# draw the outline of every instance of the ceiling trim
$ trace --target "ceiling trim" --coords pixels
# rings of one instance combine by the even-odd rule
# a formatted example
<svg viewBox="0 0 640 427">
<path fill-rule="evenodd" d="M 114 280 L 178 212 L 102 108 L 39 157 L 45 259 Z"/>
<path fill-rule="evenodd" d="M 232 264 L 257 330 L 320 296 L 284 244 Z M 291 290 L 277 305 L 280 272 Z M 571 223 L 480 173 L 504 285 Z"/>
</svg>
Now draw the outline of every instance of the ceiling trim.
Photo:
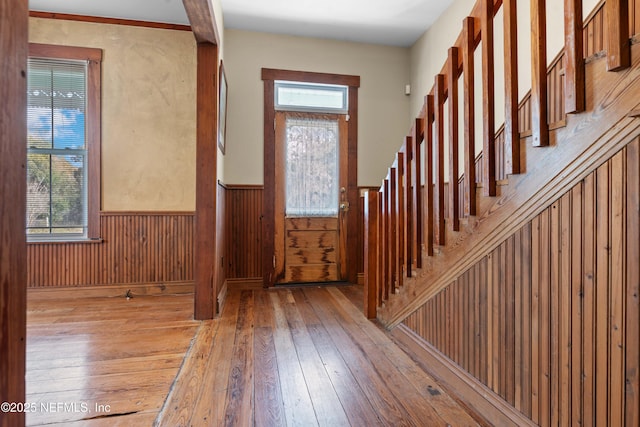
<svg viewBox="0 0 640 427">
<path fill-rule="evenodd" d="M 83 15 L 36 11 L 30 11 L 28 16 L 36 18 L 54 19 L 95 23 L 144 27 L 151 28 L 177 30 L 182 31 L 191 31 L 191 27 L 187 25 L 175 24 L 156 22 L 134 20 L 117 18 L 100 17 Z"/>
</svg>

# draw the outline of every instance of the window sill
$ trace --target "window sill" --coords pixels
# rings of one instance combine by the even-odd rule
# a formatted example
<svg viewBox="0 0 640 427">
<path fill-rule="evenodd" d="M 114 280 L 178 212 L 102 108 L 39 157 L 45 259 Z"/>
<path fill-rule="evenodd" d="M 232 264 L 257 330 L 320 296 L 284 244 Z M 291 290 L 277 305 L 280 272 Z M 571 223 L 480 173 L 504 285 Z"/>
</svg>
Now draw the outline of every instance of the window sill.
<svg viewBox="0 0 640 427">
<path fill-rule="evenodd" d="M 40 245 L 47 244 L 45 245 L 54 244 L 99 244 L 104 242 L 103 238 L 90 239 L 84 238 L 79 239 L 59 239 L 53 240 L 55 239 L 47 240 L 27 240 L 27 245 Z"/>
</svg>

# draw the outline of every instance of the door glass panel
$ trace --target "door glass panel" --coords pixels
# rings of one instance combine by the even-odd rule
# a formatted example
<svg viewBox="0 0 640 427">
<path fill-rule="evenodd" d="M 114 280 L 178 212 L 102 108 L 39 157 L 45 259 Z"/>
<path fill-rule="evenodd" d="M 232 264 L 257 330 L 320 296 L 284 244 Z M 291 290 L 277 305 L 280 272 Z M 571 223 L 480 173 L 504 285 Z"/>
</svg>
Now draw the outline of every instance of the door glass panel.
<svg viewBox="0 0 640 427">
<path fill-rule="evenodd" d="M 292 82 L 275 81 L 275 109 L 283 111 L 308 111 L 336 113 L 346 113 L 348 110 L 348 87 L 335 85 L 326 85 Z"/>
<path fill-rule="evenodd" d="M 287 117 L 286 122 L 286 215 L 290 217 L 317 216 L 334 217 L 338 215 L 339 190 L 339 128 L 337 120 L 325 119 L 312 119 Z"/>
</svg>

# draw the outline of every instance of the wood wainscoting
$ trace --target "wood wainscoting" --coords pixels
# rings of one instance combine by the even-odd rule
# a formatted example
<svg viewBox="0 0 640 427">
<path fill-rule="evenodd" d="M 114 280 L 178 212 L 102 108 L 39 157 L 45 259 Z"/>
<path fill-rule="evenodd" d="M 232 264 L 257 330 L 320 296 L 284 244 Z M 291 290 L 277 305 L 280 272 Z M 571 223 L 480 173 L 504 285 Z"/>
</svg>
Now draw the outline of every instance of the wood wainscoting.
<svg viewBox="0 0 640 427">
<path fill-rule="evenodd" d="M 225 232 L 227 244 L 225 252 L 227 279 L 262 278 L 262 247 L 261 224 L 264 186 L 260 185 L 225 185 L 225 195 L 224 199 L 226 206 Z"/>
<path fill-rule="evenodd" d="M 542 425 L 638 425 L 640 418 L 640 310 L 639 306 L 640 256 L 640 138 L 635 140 L 589 175 L 424 305 L 404 320 L 404 324 L 455 364 L 535 423 Z"/>
<path fill-rule="evenodd" d="M 28 244 L 28 287 L 91 286 L 117 284 L 150 284 L 162 282 L 184 282 L 193 281 L 194 256 L 194 212 L 102 212 L 100 216 L 100 234 L 103 240 L 97 241 L 67 242 L 40 242 Z"/>
<path fill-rule="evenodd" d="M 221 204 L 224 199 L 226 213 L 224 237 L 226 242 L 225 257 L 226 279 L 262 279 L 262 244 L 261 225 L 264 187 L 260 185 L 223 185 L 224 197 L 220 196 Z M 358 222 L 358 251 L 360 255 L 357 260 L 357 272 L 361 274 L 364 270 L 363 254 L 364 242 L 363 228 L 364 220 L 362 215 Z M 359 187 L 360 194 L 373 187 Z"/>
</svg>

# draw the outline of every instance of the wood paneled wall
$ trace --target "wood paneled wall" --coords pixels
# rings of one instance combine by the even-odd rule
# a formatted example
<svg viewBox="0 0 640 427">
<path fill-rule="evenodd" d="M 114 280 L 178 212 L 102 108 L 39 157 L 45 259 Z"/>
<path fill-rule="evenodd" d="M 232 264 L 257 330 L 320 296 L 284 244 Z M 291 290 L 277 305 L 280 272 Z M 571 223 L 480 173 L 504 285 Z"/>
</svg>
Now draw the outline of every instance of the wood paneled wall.
<svg viewBox="0 0 640 427">
<path fill-rule="evenodd" d="M 217 265 L 221 267 L 217 269 L 215 295 L 219 304 L 220 300 L 220 294 L 223 290 L 224 284 L 227 278 L 226 248 L 227 246 L 227 228 L 225 223 L 227 216 L 226 188 L 222 183 L 218 182 L 217 189 L 218 192 L 217 197 L 218 201 L 217 206 L 217 221 L 216 223 L 220 225 L 216 234 L 216 255 L 219 259 Z M 217 313 L 219 314 L 222 307 L 218 304 Z"/>
<path fill-rule="evenodd" d="M 194 256 L 194 214 L 190 212 L 102 212 L 100 218 L 102 242 L 70 242 L 32 243 L 28 244 L 28 287 L 84 286 L 111 284 L 141 284 L 193 280 Z"/>
<path fill-rule="evenodd" d="M 588 176 L 404 321 L 406 325 L 536 423 L 540 425 L 621 425 L 636 426 L 640 424 L 640 305 L 639 301 L 640 261 L 640 138 L 636 140 Z"/>
<path fill-rule="evenodd" d="M 262 278 L 262 247 L 261 224 L 263 200 L 263 186 L 234 186 L 228 185 L 225 192 L 226 214 L 225 226 L 227 235 L 226 258 L 227 278 Z"/>
<path fill-rule="evenodd" d="M 225 224 L 226 245 L 225 252 L 225 259 L 226 277 L 232 279 L 254 279 L 262 277 L 262 253 L 261 226 L 263 195 L 263 186 L 249 185 L 224 185 L 224 201 L 226 205 Z M 358 223 L 358 251 L 360 255 L 357 260 L 357 273 L 364 272 L 363 249 L 364 242 L 363 231 L 364 220 L 362 216 Z M 361 186 L 360 191 L 370 188 Z"/>
</svg>

